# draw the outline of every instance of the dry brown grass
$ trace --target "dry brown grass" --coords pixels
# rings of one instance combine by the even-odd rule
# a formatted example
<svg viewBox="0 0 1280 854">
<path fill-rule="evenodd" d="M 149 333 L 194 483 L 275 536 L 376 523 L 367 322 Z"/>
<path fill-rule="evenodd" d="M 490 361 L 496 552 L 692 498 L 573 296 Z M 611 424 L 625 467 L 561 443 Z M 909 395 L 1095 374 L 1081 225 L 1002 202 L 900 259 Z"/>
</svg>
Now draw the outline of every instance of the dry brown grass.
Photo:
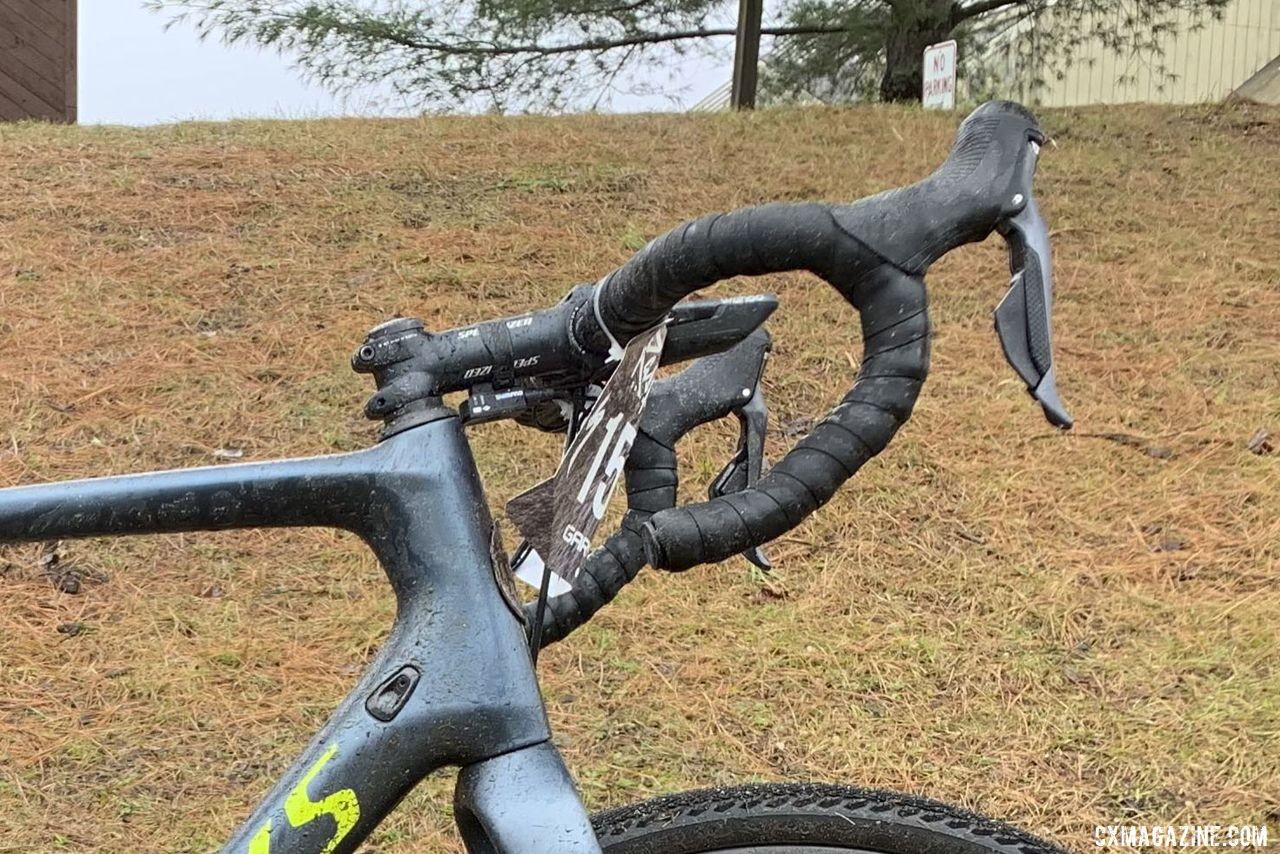
<svg viewBox="0 0 1280 854">
<path fill-rule="evenodd" d="M 595 808 L 684 787 L 760 779 L 819 779 L 914 790 L 997 814 L 1084 850 L 1095 822 L 1280 822 L 1280 454 L 1254 455 L 1245 446 L 1259 428 L 1280 432 L 1280 115 L 1255 107 L 1175 110 L 1136 107 L 1047 113 L 1044 120 L 1061 145 L 1045 159 L 1039 191 L 1057 232 L 1059 379 L 1079 422 L 1075 436 L 1052 435 L 1001 361 L 988 316 L 1005 283 L 1003 252 L 995 242 L 948 257 L 931 275 L 937 337 L 934 375 L 908 428 L 831 506 L 773 550 L 781 571 L 766 582 L 738 562 L 673 578 L 648 573 L 594 624 L 544 657 L 545 690 L 560 742 Z M 946 154 L 955 118 L 887 108 L 763 112 L 752 116 L 669 116 L 190 124 L 147 130 L 0 125 L 0 484 L 209 463 L 216 448 L 244 448 L 246 458 L 330 452 L 368 444 L 374 431 L 358 414 L 368 388 L 346 365 L 365 328 L 399 311 L 438 328 L 545 304 L 624 259 L 642 240 L 693 214 L 773 199 L 848 199 L 922 176 Z M 33 547 L 7 550 L 0 568 L 0 851 L 205 851 L 217 847 L 322 720 L 385 632 L 392 603 L 377 566 L 349 535 L 303 530 L 69 543 L 65 556 L 86 579 L 76 595 L 54 589 Z M 850 311 L 804 276 L 738 285 L 782 293 L 768 386 L 777 424 L 824 410 L 849 378 L 860 347 Z M 553 468 L 555 442 L 498 424 L 475 431 L 476 447 L 495 505 Z M 425 783 L 373 839 L 379 852 L 451 851 L 445 778 Z M 690 481 L 717 471 L 730 444 L 724 427 L 691 437 L 684 464 Z"/>
</svg>

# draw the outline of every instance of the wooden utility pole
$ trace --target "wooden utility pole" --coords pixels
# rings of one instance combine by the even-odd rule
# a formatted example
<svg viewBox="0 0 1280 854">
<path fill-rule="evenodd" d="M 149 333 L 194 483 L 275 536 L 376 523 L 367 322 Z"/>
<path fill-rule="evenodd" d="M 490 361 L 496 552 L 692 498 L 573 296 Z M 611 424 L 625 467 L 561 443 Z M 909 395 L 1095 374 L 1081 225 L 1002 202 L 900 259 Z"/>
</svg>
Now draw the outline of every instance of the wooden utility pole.
<svg viewBox="0 0 1280 854">
<path fill-rule="evenodd" d="M 0 0 L 0 121 L 36 118 L 62 122 L 75 122 L 77 117 L 77 49 L 76 0 Z"/>
<path fill-rule="evenodd" d="M 737 32 L 731 96 L 731 108 L 735 110 L 754 109 L 756 100 L 758 76 L 759 50 L 761 35 L 763 0 L 739 0 L 740 4 Z"/>
</svg>

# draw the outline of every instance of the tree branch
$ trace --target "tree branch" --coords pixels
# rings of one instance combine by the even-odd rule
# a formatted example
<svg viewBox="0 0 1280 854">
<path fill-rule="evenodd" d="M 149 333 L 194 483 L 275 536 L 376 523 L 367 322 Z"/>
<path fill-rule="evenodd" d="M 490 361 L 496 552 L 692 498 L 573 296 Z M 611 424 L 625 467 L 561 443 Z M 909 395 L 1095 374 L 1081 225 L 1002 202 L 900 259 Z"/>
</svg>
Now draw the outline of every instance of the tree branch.
<svg viewBox="0 0 1280 854">
<path fill-rule="evenodd" d="M 537 44 L 507 45 L 461 44 L 442 41 L 425 41 L 393 33 L 380 34 L 383 39 L 411 49 L 429 51 L 446 55 L 485 56 L 493 57 L 523 55 L 551 56 L 579 52 L 603 52 L 616 49 L 651 45 L 686 40 L 737 35 L 735 28 L 675 31 L 664 33 L 644 33 L 610 39 L 597 39 L 559 45 L 541 45 Z M 761 28 L 761 35 L 780 36 L 834 34 L 848 31 L 847 27 L 827 25 Z"/>
<path fill-rule="evenodd" d="M 595 8 L 588 5 L 577 8 L 566 8 L 559 13 L 566 16 L 590 16 L 606 16 L 635 11 L 650 4 L 654 0 L 636 0 L 617 6 Z"/>
<path fill-rule="evenodd" d="M 951 15 L 954 24 L 958 24 L 966 20 L 984 15 L 1009 6 L 1018 5 L 1026 5 L 1030 0 L 980 0 L 977 2 L 962 6 L 959 2 L 953 4 Z"/>
</svg>

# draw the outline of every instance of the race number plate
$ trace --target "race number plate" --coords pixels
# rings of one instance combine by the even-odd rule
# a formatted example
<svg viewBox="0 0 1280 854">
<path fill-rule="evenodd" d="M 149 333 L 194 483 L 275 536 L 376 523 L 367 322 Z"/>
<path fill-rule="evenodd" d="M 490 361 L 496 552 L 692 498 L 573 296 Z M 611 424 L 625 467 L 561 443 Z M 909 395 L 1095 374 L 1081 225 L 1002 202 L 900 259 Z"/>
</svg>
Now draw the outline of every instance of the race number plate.
<svg viewBox="0 0 1280 854">
<path fill-rule="evenodd" d="M 629 342 L 620 361 L 565 454 L 554 476 L 507 502 L 507 516 L 543 559 L 547 569 L 572 587 L 593 547 L 593 539 L 606 511 L 635 438 L 642 410 L 654 383 L 666 337 L 665 323 L 638 335 Z"/>
</svg>

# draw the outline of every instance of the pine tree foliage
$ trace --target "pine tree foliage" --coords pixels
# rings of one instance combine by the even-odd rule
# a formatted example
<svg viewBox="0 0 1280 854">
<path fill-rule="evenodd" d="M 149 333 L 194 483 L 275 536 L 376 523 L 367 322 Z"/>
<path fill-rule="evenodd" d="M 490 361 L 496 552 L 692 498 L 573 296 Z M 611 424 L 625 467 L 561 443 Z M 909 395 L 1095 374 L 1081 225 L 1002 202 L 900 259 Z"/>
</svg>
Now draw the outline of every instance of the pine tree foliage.
<svg viewBox="0 0 1280 854">
<path fill-rule="evenodd" d="M 337 92 L 388 90 L 424 109 L 477 108 L 542 111 L 598 106 L 618 91 L 634 91 L 648 81 L 670 78 L 680 56 L 694 50 L 728 50 L 732 46 L 736 5 L 730 0 L 282 0 L 150 0 L 150 6 L 194 27 L 202 36 L 274 49 L 294 59 L 301 72 Z M 870 98 L 899 101 L 919 98 L 923 47 L 953 37 L 975 50 L 962 50 L 962 57 L 975 56 L 996 36 L 1011 40 L 1024 65 L 1041 77 L 1061 73 L 1084 44 L 1096 39 L 1114 53 L 1167 72 L 1159 46 L 1169 32 L 1220 14 L 1230 0 L 782 0 L 766 10 L 764 52 L 770 56 L 762 76 L 766 99 L 840 101 Z"/>
</svg>

